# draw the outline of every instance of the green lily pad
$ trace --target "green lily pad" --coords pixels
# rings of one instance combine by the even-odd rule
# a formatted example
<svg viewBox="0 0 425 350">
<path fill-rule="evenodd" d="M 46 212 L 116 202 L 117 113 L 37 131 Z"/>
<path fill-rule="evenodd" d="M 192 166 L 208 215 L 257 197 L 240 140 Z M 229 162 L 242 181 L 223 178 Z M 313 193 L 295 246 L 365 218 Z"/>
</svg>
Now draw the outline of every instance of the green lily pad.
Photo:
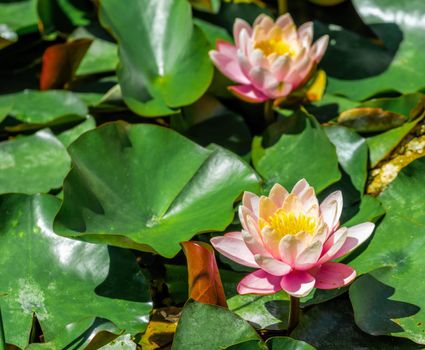
<svg viewBox="0 0 425 350">
<path fill-rule="evenodd" d="M 412 94 L 408 94 L 397 97 L 391 98 L 379 98 L 370 100 L 365 102 L 360 105 L 360 107 L 379 108 L 383 109 L 383 110 L 398 114 L 403 116 L 409 120 L 413 120 L 414 119 L 424 112 L 425 104 L 425 96 L 420 93 L 414 93 Z"/>
<path fill-rule="evenodd" d="M 267 344 L 269 349 L 272 350 L 315 350 L 315 348 L 305 342 L 297 340 L 287 337 L 272 337 L 267 340 L 266 344 Z"/>
<path fill-rule="evenodd" d="M 77 70 L 76 75 L 82 75 L 95 74 L 107 72 L 114 72 L 118 65 L 119 60 L 118 59 L 117 45 L 110 41 L 104 39 L 103 37 L 95 35 L 96 31 L 91 32 L 85 28 L 77 28 L 72 34 L 73 39 L 86 38 L 93 39 L 93 41 L 86 54 L 82 60 Z"/>
<path fill-rule="evenodd" d="M 212 13 L 216 13 L 219 11 L 220 5 L 221 0 L 189 0 L 191 4 L 194 8 L 198 10 Z"/>
<path fill-rule="evenodd" d="M 293 338 L 305 341 L 318 349 L 334 350 L 349 349 L 390 350 L 410 350 L 422 348 L 408 340 L 385 337 L 372 336 L 362 332 L 355 324 L 352 309 L 349 302 L 346 298 L 341 297 L 325 303 L 314 306 L 307 311 L 302 317 L 299 324 L 291 334 Z"/>
<path fill-rule="evenodd" d="M 58 90 L 41 91 L 29 90 L 25 90 L 14 94 L 2 95 L 0 98 L 0 108 L 10 106 L 7 113 L 18 121 L 29 125 L 29 127 L 34 126 L 44 126 L 67 122 L 80 119 L 84 119 L 88 113 L 88 109 L 84 103 L 78 96 L 71 92 Z M 7 128 L 13 130 L 23 127 L 19 125 Z"/>
<path fill-rule="evenodd" d="M 386 211 L 386 215 L 376 231 L 372 240 L 363 253 L 354 258 L 350 263 L 360 274 L 370 272 L 370 277 L 365 277 L 354 283 L 350 289 L 350 295 L 353 305 L 357 324 L 361 328 L 371 334 L 386 334 L 398 337 L 406 337 L 425 345 L 425 305 L 423 297 L 425 290 L 425 282 L 420 278 L 425 272 L 423 261 L 423 252 L 425 248 L 425 219 L 423 213 L 423 200 L 425 193 L 423 182 L 425 174 L 425 157 L 413 162 L 399 173 L 394 182 L 378 197 Z"/>
<path fill-rule="evenodd" d="M 96 123 L 93 117 L 89 115 L 86 118 L 86 120 L 80 123 L 72 128 L 65 131 L 61 133 L 57 136 L 60 141 L 67 147 L 73 142 L 80 136 L 84 133 L 95 128 L 96 127 Z"/>
<path fill-rule="evenodd" d="M 229 309 L 247 321 L 256 328 L 260 329 L 279 330 L 283 330 L 287 329 L 287 322 L 289 311 L 289 296 L 284 292 L 282 291 L 277 293 L 269 295 L 236 295 L 227 300 Z"/>
<path fill-rule="evenodd" d="M 382 108 L 361 107 L 357 108 L 351 109 L 341 113 L 338 118 L 338 123 L 343 126 L 350 128 L 358 132 L 380 132 L 395 128 L 401 125 L 407 121 L 407 119 L 399 114 L 384 110 Z"/>
<path fill-rule="evenodd" d="M 217 146 L 201 147 L 173 131 L 162 127 L 147 124 L 139 125 L 131 125 L 119 123 L 109 124 L 85 133 L 68 148 L 73 162 L 73 168 L 64 182 L 64 203 L 55 220 L 55 231 L 63 235 L 96 242 L 103 242 L 115 245 L 156 252 L 167 257 L 173 257 L 180 249 L 179 242 L 188 240 L 198 233 L 209 231 L 222 231 L 231 222 L 234 215 L 233 204 L 244 190 L 259 191 L 258 177 L 251 168 L 232 153 Z"/>
<path fill-rule="evenodd" d="M 104 319 L 96 318 L 93 322 L 93 317 L 88 317 L 84 319 L 67 325 L 66 327 L 56 334 L 53 340 L 43 343 L 33 343 L 26 347 L 25 350 L 56 350 L 62 348 L 68 348 L 74 350 L 80 349 L 83 350 L 96 349 L 105 344 L 105 345 L 118 338 L 122 331 L 112 323 Z"/>
<path fill-rule="evenodd" d="M 345 42 L 346 38 L 335 42 L 333 46 L 341 51 L 339 55 L 329 54 L 329 63 L 333 63 L 338 68 L 338 57 L 347 57 L 342 65 L 353 72 L 365 72 L 364 77 L 347 79 L 347 75 L 329 79 L 328 91 L 331 93 L 342 94 L 356 100 L 362 100 L 379 92 L 391 90 L 403 93 L 411 93 L 417 91 L 425 86 L 425 42 L 422 36 L 421 31 L 425 9 L 425 2 L 418 0 L 411 1 L 407 0 L 352 0 L 360 16 L 382 40 L 385 46 L 380 52 L 378 45 L 372 45 L 371 40 L 367 46 L 366 40 L 360 47 L 362 51 L 351 41 Z"/>
<path fill-rule="evenodd" d="M 76 26 L 85 26 L 89 24 L 95 10 L 94 5 L 83 0 L 38 0 L 37 5 L 37 9 L 39 20 L 40 31 L 45 35 L 50 35 L 54 37 L 58 32 L 70 33 Z"/>
<path fill-rule="evenodd" d="M 2 49 L 14 43 L 18 40 L 18 36 L 17 35 L 10 27 L 5 24 L 0 24 L 0 49 Z"/>
<path fill-rule="evenodd" d="M 221 307 L 189 301 L 184 308 L 179 322 L 172 346 L 172 350 L 184 350 L 188 349 L 195 350 L 211 350 L 224 349 L 232 345 L 249 341 L 259 341 L 262 339 L 251 326 L 245 321 L 232 312 Z"/>
<path fill-rule="evenodd" d="M 23 348 L 27 345 L 34 315 L 39 321 L 46 342 L 51 342 L 70 324 L 86 318 L 86 324 L 89 329 L 97 317 L 111 320 L 120 328 L 132 333 L 143 331 L 146 327 L 151 306 L 147 285 L 133 255 L 126 250 L 72 240 L 58 236 L 52 230 L 53 218 L 61 202 L 55 197 L 44 195 L 29 196 L 17 194 L 0 196 L 0 214 L 2 218 L 2 225 L 0 231 L 0 260 L 2 267 L 0 277 L 3 282 L 0 290 L 3 318 L 7 342 Z M 81 334 L 81 327 L 75 327 L 74 339 L 78 341 Z M 59 348 L 65 348 L 70 337 L 68 333 Z"/>
<path fill-rule="evenodd" d="M 18 34 L 24 33 L 26 31 L 32 29 L 36 30 L 37 20 L 37 0 L 24 0 L 22 1 L 6 1 L 0 3 L 0 23 L 5 24 L 13 30 L 18 32 Z"/>
<path fill-rule="evenodd" d="M 366 142 L 366 140 L 353 131 L 340 126 L 332 126 L 324 128 L 324 129 L 329 139 L 335 146 L 339 162 L 346 173 L 349 175 L 354 186 L 360 193 L 363 193 L 364 188 L 367 177 L 367 168 L 368 148 Z"/>
<path fill-rule="evenodd" d="M 290 189 L 299 179 L 305 178 L 319 192 L 340 179 L 341 175 L 338 169 L 338 163 L 337 154 L 334 146 L 329 140 L 319 123 L 303 110 L 296 112 L 293 116 L 271 125 L 263 137 L 254 137 L 252 153 L 254 167 L 266 180 L 270 184 L 279 183 Z"/>
<path fill-rule="evenodd" d="M 387 157 L 397 146 L 404 138 L 417 124 L 421 119 L 420 118 L 410 122 L 406 123 L 400 127 L 389 130 L 387 132 L 367 138 L 367 143 L 369 148 L 370 154 L 370 163 L 371 167 L 375 167 L 379 162 Z"/>
<path fill-rule="evenodd" d="M 0 193 L 18 192 L 22 193 L 33 194 L 40 192 L 48 192 L 52 189 L 56 189 L 62 187 L 62 182 L 70 168 L 70 160 L 65 147 L 48 129 L 44 129 L 30 136 L 22 136 L 14 140 L 0 142 Z"/>
<path fill-rule="evenodd" d="M 208 55 L 210 45 L 201 30 L 193 25 L 190 4 L 185 0 L 161 0 L 157 1 L 143 0 L 136 0 L 128 3 L 114 0 L 101 1 L 100 14 L 101 21 L 105 28 L 111 31 L 118 41 L 120 61 L 118 75 L 124 99 L 131 109 L 144 116 L 157 116 L 175 113 L 173 109 L 192 103 L 202 96 L 207 89 L 212 79 L 213 73 L 213 67 Z"/>
</svg>

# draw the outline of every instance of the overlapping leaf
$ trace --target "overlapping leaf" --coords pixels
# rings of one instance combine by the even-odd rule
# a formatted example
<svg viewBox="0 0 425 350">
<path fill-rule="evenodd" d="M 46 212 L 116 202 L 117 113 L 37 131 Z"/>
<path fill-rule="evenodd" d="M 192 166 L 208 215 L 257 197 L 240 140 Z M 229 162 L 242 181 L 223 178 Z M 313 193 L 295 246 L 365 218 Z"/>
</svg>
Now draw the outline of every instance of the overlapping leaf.
<svg viewBox="0 0 425 350">
<path fill-rule="evenodd" d="M 67 342 L 84 341 L 84 334 L 90 335 L 89 329 L 95 322 L 96 317 L 108 319 L 115 323 L 119 328 L 135 333 L 145 329 L 151 305 L 146 284 L 131 252 L 117 248 L 109 248 L 105 245 L 96 245 L 72 240 L 58 236 L 52 230 L 53 217 L 61 202 L 54 197 L 44 195 L 30 196 L 16 194 L 0 196 L 0 213 L 3 221 L 0 230 L 0 261 L 2 266 L 0 277 L 3 282 L 0 291 L 3 316 L 7 342 L 23 348 L 27 344 L 33 321 L 33 316 L 37 317 L 43 331 L 45 342 L 62 343 L 58 348 L 66 348 Z M 69 328 L 64 332 L 68 324 L 83 321 Z M 62 340 L 55 337 L 63 336 Z"/>
<path fill-rule="evenodd" d="M 101 9 L 100 14 L 103 25 L 112 32 L 118 41 L 120 58 L 120 66 L 118 74 L 124 98 L 127 104 L 137 113 L 147 116 L 154 116 L 165 115 L 174 113 L 173 109 L 192 103 L 205 92 L 212 79 L 213 68 L 208 56 L 209 44 L 201 30 L 193 25 L 190 5 L 187 0 L 137 0 L 129 2 L 119 2 L 112 0 L 101 1 Z"/>
<path fill-rule="evenodd" d="M 253 170 L 235 155 L 216 146 L 205 148 L 199 146 L 169 129 L 152 125 L 129 125 L 116 122 L 88 132 L 68 148 L 74 166 L 64 183 L 64 203 L 55 221 L 55 230 L 61 234 L 97 242 L 107 242 L 111 244 L 156 252 L 167 257 L 173 257 L 180 249 L 179 242 L 188 240 L 197 233 L 208 231 L 223 230 L 233 219 L 233 203 L 244 190 L 258 191 L 258 179 Z"/>
</svg>

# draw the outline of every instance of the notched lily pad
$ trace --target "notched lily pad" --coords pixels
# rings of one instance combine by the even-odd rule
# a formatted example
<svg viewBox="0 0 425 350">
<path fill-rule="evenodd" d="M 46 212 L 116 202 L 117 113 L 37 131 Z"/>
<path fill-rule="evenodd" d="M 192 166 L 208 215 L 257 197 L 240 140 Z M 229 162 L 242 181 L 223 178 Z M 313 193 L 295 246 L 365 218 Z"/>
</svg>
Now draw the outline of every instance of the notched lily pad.
<svg viewBox="0 0 425 350">
<path fill-rule="evenodd" d="M 259 191 L 258 176 L 249 166 L 232 153 L 214 145 L 204 148 L 169 129 L 153 125 L 130 125 L 119 122 L 106 125 L 86 133 L 69 147 L 73 167 L 64 184 L 64 203 L 55 220 L 55 231 L 62 235 L 73 237 L 93 242 L 101 242 L 124 247 L 156 252 L 167 257 L 172 257 L 181 249 L 178 243 L 188 240 L 198 233 L 209 231 L 222 231 L 231 222 L 234 215 L 233 204 L 244 190 Z"/>
<path fill-rule="evenodd" d="M 338 123 L 349 128 L 353 129 L 358 132 L 376 132 L 385 131 L 399 126 L 408 120 L 405 117 L 393 112 L 383 110 L 382 108 L 361 107 L 359 108 L 354 108 L 341 113 L 338 118 Z"/>
<path fill-rule="evenodd" d="M 87 336 L 91 335 L 98 318 L 107 319 L 114 323 L 118 328 L 134 334 L 142 331 L 146 328 L 151 305 L 148 287 L 132 253 L 127 250 L 82 242 L 58 236 L 52 230 L 53 218 L 61 202 L 53 196 L 43 195 L 30 196 L 18 194 L 0 196 L 0 213 L 2 220 L 0 228 L 0 279 L 2 283 L 0 287 L 0 299 L 7 342 L 23 348 L 27 345 L 34 316 L 39 321 L 46 343 L 51 342 L 57 345 L 56 349 L 62 349 L 79 341 L 84 342 Z"/>
</svg>

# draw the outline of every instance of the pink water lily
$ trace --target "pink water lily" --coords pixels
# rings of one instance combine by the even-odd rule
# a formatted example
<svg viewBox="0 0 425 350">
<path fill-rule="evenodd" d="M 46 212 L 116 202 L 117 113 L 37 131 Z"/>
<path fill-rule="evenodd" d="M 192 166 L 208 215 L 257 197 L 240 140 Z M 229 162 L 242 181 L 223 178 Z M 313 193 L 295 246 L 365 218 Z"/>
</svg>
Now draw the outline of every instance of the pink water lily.
<svg viewBox="0 0 425 350">
<path fill-rule="evenodd" d="M 349 284 L 356 276 L 355 270 L 347 265 L 331 261 L 347 254 L 365 241 L 373 233 L 374 223 L 367 222 L 348 228 L 338 226 L 343 202 L 341 191 L 337 191 L 331 194 L 319 205 L 314 189 L 303 179 L 296 184 L 290 193 L 279 184 L 274 185 L 268 196 L 258 196 L 249 192 L 244 193 L 242 204 L 239 209 L 239 215 L 243 230 L 239 232 L 231 232 L 221 236 L 212 238 L 211 242 L 215 249 L 228 258 L 240 264 L 258 269 L 241 280 L 237 288 L 239 294 L 270 294 L 282 290 L 295 297 L 306 296 L 313 288 L 324 289 L 335 289 Z"/>
<path fill-rule="evenodd" d="M 261 14 L 255 21 L 252 28 L 245 20 L 236 19 L 233 30 L 235 45 L 222 41 L 217 41 L 217 50 L 210 51 L 210 57 L 218 69 L 231 80 L 239 84 L 228 88 L 238 97 L 249 102 L 263 102 L 270 99 L 278 99 L 288 95 L 308 81 L 325 52 L 328 44 L 328 35 L 322 36 L 312 46 L 313 32 L 313 22 L 304 23 L 298 30 L 289 14 L 282 15 L 275 21 L 267 15 Z"/>
</svg>

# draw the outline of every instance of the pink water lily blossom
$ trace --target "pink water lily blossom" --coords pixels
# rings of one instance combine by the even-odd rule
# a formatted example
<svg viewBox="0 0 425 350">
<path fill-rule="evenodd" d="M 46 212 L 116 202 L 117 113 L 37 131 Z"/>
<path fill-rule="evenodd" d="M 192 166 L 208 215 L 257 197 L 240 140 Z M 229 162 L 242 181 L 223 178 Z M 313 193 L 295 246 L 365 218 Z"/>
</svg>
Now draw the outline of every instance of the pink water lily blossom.
<svg viewBox="0 0 425 350">
<path fill-rule="evenodd" d="M 295 297 L 305 297 L 313 288 L 324 289 L 335 289 L 349 284 L 356 276 L 355 270 L 346 264 L 331 261 L 347 254 L 368 239 L 374 228 L 374 223 L 367 222 L 350 227 L 340 227 L 339 222 L 343 204 L 342 194 L 339 190 L 331 194 L 319 205 L 314 189 L 303 179 L 296 184 L 290 193 L 279 184 L 274 185 L 268 196 L 258 196 L 249 192 L 244 193 L 242 203 L 239 209 L 239 217 L 243 228 L 241 232 L 231 232 L 221 236 L 212 238 L 211 242 L 215 249 L 228 258 L 240 264 L 257 269 L 241 280 L 237 288 L 239 294 L 271 294 L 283 289 L 289 294 Z"/>
<path fill-rule="evenodd" d="M 228 87 L 232 92 L 243 100 L 254 103 L 283 98 L 304 84 L 308 82 L 325 52 L 328 44 L 328 35 L 322 36 L 313 45 L 313 25 L 311 21 L 300 26 L 298 30 L 289 14 L 282 15 L 275 21 L 267 15 L 261 14 L 255 21 L 252 27 L 245 21 L 241 19 L 236 19 L 233 30 L 235 45 L 222 41 L 217 41 L 217 50 L 210 51 L 210 56 L 216 67 L 226 76 L 233 81 L 240 84 Z"/>
</svg>

